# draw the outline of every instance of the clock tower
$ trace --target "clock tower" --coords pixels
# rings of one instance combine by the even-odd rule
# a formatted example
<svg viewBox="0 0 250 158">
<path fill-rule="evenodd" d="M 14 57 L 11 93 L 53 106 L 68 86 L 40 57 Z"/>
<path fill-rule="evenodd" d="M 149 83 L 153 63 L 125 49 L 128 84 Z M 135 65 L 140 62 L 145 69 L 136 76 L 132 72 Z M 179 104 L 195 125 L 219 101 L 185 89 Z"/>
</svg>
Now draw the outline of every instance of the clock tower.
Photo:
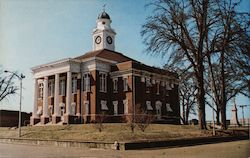
<svg viewBox="0 0 250 158">
<path fill-rule="evenodd" d="M 115 37 L 116 33 L 115 32 L 111 27 L 110 25 L 112 21 L 111 20 L 109 15 L 103 9 L 103 12 L 99 14 L 97 21 L 96 20 L 97 25 L 95 29 L 93 31 L 93 36 L 92 34 L 93 40 L 93 48 L 94 52 L 96 50 L 106 49 L 115 51 Z"/>
</svg>

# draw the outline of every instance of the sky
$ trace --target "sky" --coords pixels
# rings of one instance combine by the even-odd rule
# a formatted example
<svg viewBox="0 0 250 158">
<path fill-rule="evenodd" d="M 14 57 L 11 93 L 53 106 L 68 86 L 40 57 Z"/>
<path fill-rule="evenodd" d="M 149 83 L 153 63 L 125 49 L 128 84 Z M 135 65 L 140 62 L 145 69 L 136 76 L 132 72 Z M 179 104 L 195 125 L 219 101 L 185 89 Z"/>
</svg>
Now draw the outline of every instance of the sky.
<svg viewBox="0 0 250 158">
<path fill-rule="evenodd" d="M 11 71 L 18 71 L 26 76 L 23 82 L 23 98 L 22 109 L 27 112 L 31 112 L 33 107 L 33 76 L 30 68 L 38 65 L 65 58 L 72 58 L 83 54 L 92 50 L 92 32 L 96 25 L 98 14 L 102 12 L 103 6 L 106 3 L 106 11 L 110 16 L 112 20 L 111 26 L 114 28 L 117 34 L 115 43 L 116 51 L 121 52 L 125 55 L 148 65 L 162 67 L 167 60 L 162 58 L 148 55 L 145 52 L 146 47 L 140 34 L 141 27 L 145 22 L 147 16 L 152 15 L 152 9 L 144 7 L 151 0 L 61 0 L 0 0 L 0 64 L 2 68 Z M 19 97 L 17 95 L 0 103 L 0 109 L 18 110 L 19 106 Z M 244 0 L 240 8 L 241 10 L 250 12 L 250 1 Z M 239 95 L 236 99 L 237 104 L 249 104 L 250 100 Z M 211 119 L 212 110 L 207 107 L 207 119 Z M 245 116 L 250 117 L 250 107 L 245 110 Z M 231 106 L 227 111 L 227 117 L 230 118 L 231 114 Z M 241 117 L 241 109 L 238 116 Z"/>
</svg>

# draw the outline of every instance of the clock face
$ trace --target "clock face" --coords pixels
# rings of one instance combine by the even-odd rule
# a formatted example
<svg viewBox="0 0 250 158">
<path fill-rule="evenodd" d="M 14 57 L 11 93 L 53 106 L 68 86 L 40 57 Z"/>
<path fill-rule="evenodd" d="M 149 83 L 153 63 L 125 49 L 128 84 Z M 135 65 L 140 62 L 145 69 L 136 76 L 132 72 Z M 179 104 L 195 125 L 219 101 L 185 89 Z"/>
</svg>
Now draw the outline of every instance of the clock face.
<svg viewBox="0 0 250 158">
<path fill-rule="evenodd" d="M 106 39 L 108 44 L 112 44 L 112 39 L 109 35 Z"/>
<path fill-rule="evenodd" d="M 100 44 L 101 42 L 101 37 L 99 36 L 98 35 L 95 39 L 95 43 Z"/>
</svg>

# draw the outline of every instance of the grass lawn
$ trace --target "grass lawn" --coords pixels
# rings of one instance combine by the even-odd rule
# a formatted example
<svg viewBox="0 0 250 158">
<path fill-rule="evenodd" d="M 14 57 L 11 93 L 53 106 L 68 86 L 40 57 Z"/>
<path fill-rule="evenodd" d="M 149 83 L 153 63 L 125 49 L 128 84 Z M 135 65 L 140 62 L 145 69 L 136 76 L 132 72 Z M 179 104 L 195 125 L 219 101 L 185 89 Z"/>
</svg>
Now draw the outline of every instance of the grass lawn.
<svg viewBox="0 0 250 158">
<path fill-rule="evenodd" d="M 94 124 L 68 125 L 40 126 L 34 126 L 22 127 L 22 138 L 41 139 L 67 140 L 86 141 L 100 141 L 113 142 L 116 140 L 125 142 L 129 141 L 150 140 L 161 140 L 185 138 L 196 137 L 211 136 L 211 131 L 203 131 L 199 130 L 197 126 L 181 125 L 176 125 L 156 124 L 152 124 L 147 128 L 145 132 L 141 132 L 136 126 L 134 134 L 132 133 L 128 125 L 129 124 L 119 124 L 121 123 L 113 124 L 109 124 L 104 124 L 104 129 L 100 133 Z M 6 128 L 2 127 L 0 130 L 0 138 L 4 138 L 17 137 L 18 129 Z"/>
</svg>

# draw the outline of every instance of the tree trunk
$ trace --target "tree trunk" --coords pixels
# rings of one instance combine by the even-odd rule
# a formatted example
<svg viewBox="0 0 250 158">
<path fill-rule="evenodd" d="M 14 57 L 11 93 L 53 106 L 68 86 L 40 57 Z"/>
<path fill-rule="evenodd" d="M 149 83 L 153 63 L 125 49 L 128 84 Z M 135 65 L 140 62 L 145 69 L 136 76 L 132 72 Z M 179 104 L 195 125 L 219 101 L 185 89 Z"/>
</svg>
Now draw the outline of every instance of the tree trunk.
<svg viewBox="0 0 250 158">
<path fill-rule="evenodd" d="M 190 109 L 189 109 L 188 105 L 186 105 L 186 109 L 185 120 L 186 121 L 185 123 L 187 126 L 188 122 L 189 114 Z"/>
<path fill-rule="evenodd" d="M 185 108 L 184 97 L 183 95 L 182 104 L 182 116 L 183 124 L 186 124 L 185 115 Z"/>
<path fill-rule="evenodd" d="M 198 77 L 197 76 L 198 88 L 198 94 L 197 98 L 198 106 L 198 112 L 199 114 L 198 113 L 199 121 L 199 128 L 202 129 L 208 129 L 206 128 L 206 124 L 205 107 L 205 99 L 204 82 L 204 75 L 203 77 L 204 68 L 202 62 L 200 62 L 198 66 L 198 70 L 199 74 L 197 75 Z"/>
<path fill-rule="evenodd" d="M 216 124 L 219 125 L 220 125 L 220 110 L 216 110 Z"/>
<path fill-rule="evenodd" d="M 225 84 L 225 78 L 224 63 L 224 51 L 222 51 L 221 56 L 221 80 L 222 86 L 221 84 L 222 88 L 221 93 L 222 93 L 221 96 L 222 97 L 221 100 L 222 98 L 221 105 L 221 124 L 223 129 L 227 129 L 226 120 L 226 99 Z"/>
</svg>

